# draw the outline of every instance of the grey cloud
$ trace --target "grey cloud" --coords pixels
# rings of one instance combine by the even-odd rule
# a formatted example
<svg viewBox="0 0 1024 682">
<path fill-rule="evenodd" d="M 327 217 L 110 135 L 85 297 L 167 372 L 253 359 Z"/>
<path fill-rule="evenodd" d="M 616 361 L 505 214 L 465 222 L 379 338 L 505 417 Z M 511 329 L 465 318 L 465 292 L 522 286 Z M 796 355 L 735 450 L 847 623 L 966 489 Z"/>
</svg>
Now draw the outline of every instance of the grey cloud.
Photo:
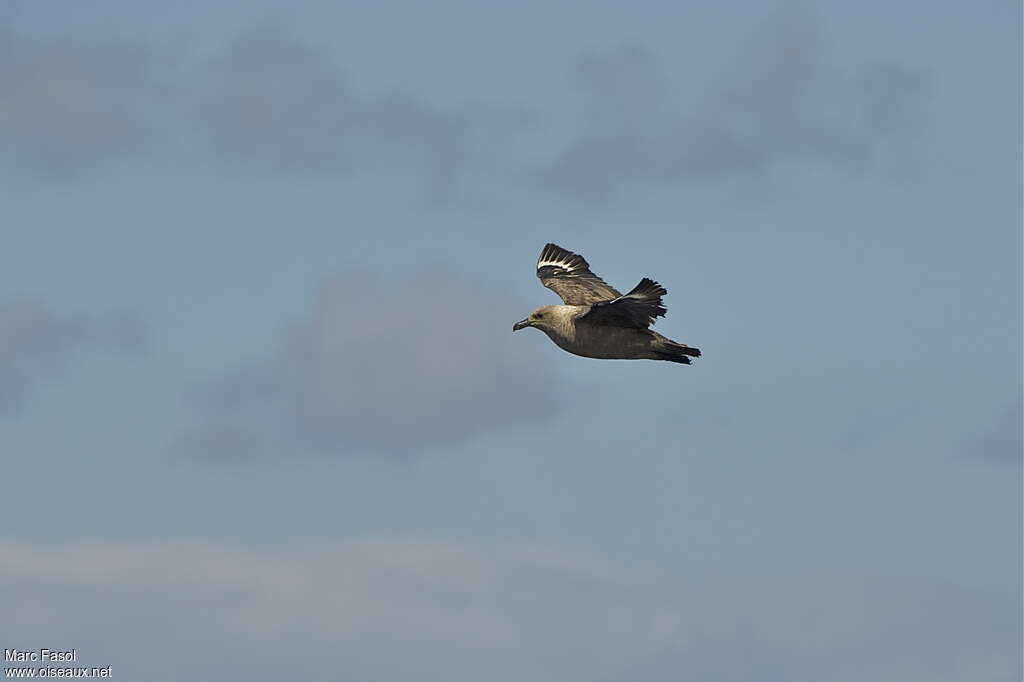
<svg viewBox="0 0 1024 682">
<path fill-rule="evenodd" d="M 859 451 L 882 445 L 902 432 L 909 429 L 922 428 L 922 423 L 927 424 L 929 420 L 921 405 L 914 403 L 891 404 L 879 402 L 861 405 L 849 411 L 848 422 L 836 435 L 835 445 L 842 451 Z"/>
<path fill-rule="evenodd" d="M 202 59 L 127 43 L 36 39 L 0 31 L 0 76 L 12 85 L 0 94 L 0 162 L 11 173 L 75 178 L 125 159 L 215 161 L 237 172 L 302 177 L 384 172 L 417 180 L 431 199 L 443 201 L 457 196 L 470 177 L 516 182 L 525 162 L 514 145 L 521 133 L 537 126 L 538 114 L 469 102 L 454 110 L 441 110 L 409 92 L 364 93 L 328 51 L 275 29 L 239 34 L 221 53 Z M 808 17 L 790 12 L 763 25 L 742 47 L 735 60 L 713 77 L 698 96 L 683 104 L 654 57 L 639 46 L 583 56 L 574 78 L 582 102 L 578 134 L 538 175 L 544 184 L 579 196 L 602 196 L 628 183 L 667 183 L 690 177 L 711 178 L 765 174 L 785 163 L 813 163 L 851 172 L 910 155 L 924 122 L 929 80 L 924 74 L 880 60 L 847 70 L 830 66 L 823 31 Z"/>
<path fill-rule="evenodd" d="M 863 119 L 869 129 L 884 136 L 910 134 L 928 117 L 923 109 L 924 101 L 931 88 L 930 79 L 922 72 L 899 67 L 891 63 L 877 61 L 865 65 L 858 73 L 857 85 L 862 95 Z"/>
<path fill-rule="evenodd" d="M 159 146 L 169 110 L 173 61 L 163 55 L 138 45 L 118 42 L 83 41 L 70 38 L 34 39 L 0 28 L 0 117 L 0 162 L 20 176 L 74 177 L 129 157 L 151 152 Z"/>
<path fill-rule="evenodd" d="M 439 176 L 453 183 L 465 158 L 469 127 L 461 115 L 437 111 L 406 92 L 369 97 L 355 93 L 345 73 L 327 51 L 307 44 L 276 31 L 247 33 L 230 44 L 224 53 L 209 64 L 199 99 L 199 115 L 213 149 L 227 159 L 266 170 L 293 172 L 338 172 L 411 165 L 432 179 Z"/>
<path fill-rule="evenodd" d="M 330 176 L 373 171 L 405 171 L 422 181 L 430 197 L 443 199 L 455 192 L 467 167 L 484 162 L 497 143 L 491 141 L 516 135 L 517 126 L 509 123 L 509 113 L 468 105 L 464 111 L 441 111 L 408 92 L 359 94 L 344 71 L 328 51 L 275 29 L 242 33 L 219 54 L 190 61 L 181 50 L 174 58 L 142 45 L 101 41 L 41 40 L 0 31 L 0 76 L 8 85 L 0 95 L 0 164 L 19 175 L 27 169 L 46 177 L 75 178 L 133 156 L 153 160 L 215 161 L 247 173 Z"/>
<path fill-rule="evenodd" d="M 735 594 L 714 597 L 721 614 L 714 614 L 707 600 L 691 611 L 690 636 L 629 666 L 609 679 L 623 681 L 642 679 L 657 682 L 679 679 L 682 669 L 688 678 L 726 682 L 809 680 L 843 682 L 866 679 L 890 681 L 921 679 L 967 682 L 974 680 L 1009 682 L 1021 676 L 1018 636 L 1022 633 L 1020 614 L 1010 605 L 1016 595 L 1003 595 L 947 584 L 876 579 L 825 583 L 810 582 L 799 586 L 782 582 L 738 586 Z"/>
<path fill-rule="evenodd" d="M 84 356 L 94 352 L 137 353 L 146 346 L 147 330 L 143 319 L 135 312 L 119 312 L 97 315 L 57 313 L 37 299 L 22 297 L 0 302 L 0 416 L 12 414 L 23 408 L 38 387 L 57 380 Z"/>
<path fill-rule="evenodd" d="M 1014 400 L 1008 403 L 996 414 L 990 427 L 967 443 L 966 448 L 967 454 L 972 457 L 1011 464 L 1021 464 L 1024 460 L 1024 409 L 1024 400 L 1019 396 Z"/>
<path fill-rule="evenodd" d="M 209 143 L 216 153 L 244 165 L 255 163 L 264 168 L 286 171 L 333 171 L 352 167 L 351 148 L 354 142 L 350 134 L 356 103 L 345 75 L 327 52 L 288 38 L 276 32 L 264 31 L 246 35 L 231 42 L 223 53 L 207 64 L 197 100 L 197 113 Z"/>
<path fill-rule="evenodd" d="M 0 541 L 0 582 L 7 594 L 0 638 L 26 647 L 61 641 L 77 647 L 84 665 L 110 665 L 128 679 L 180 679 L 182 651 L 195 677 L 205 679 L 279 679 L 284 669 L 293 677 L 364 679 L 583 680 L 821 680 L 825 682 L 924 679 L 946 682 L 1010 681 L 1021 677 L 1019 594 L 1001 594 L 923 581 L 793 581 L 739 578 L 712 592 L 588 556 L 535 545 L 465 544 L 433 540 L 372 538 L 358 541 L 257 549 L 178 541 L 141 544 L 88 542 L 60 547 Z"/>
<path fill-rule="evenodd" d="M 323 680 L 326 664 L 330 679 L 392 679 L 587 680 L 617 660 L 643 654 L 666 641 L 681 616 L 674 605 L 660 605 L 656 594 L 631 594 L 629 578 L 591 558 L 535 546 L 473 546 L 426 540 L 371 539 L 337 544 L 259 550 L 191 542 L 164 542 L 148 544 L 90 543 L 52 548 L 0 542 L 0 583 L 8 593 L 0 635 L 7 642 L 74 642 L 85 665 L 111 665 L 127 679 L 180 679 L 179 656 L 187 659 L 201 679 L 277 679 L 275 665 L 290 665 L 291 675 Z M 154 665 L 169 658 L 173 666 Z"/>
<path fill-rule="evenodd" d="M 176 451 L 215 458 L 250 457 L 330 456 L 369 452 L 397 452 L 454 447 L 495 428 L 523 427 L 549 419 L 559 406 L 554 379 L 546 373 L 544 363 L 524 347 L 513 343 L 511 310 L 503 310 L 473 279 L 442 272 L 389 283 L 373 276 L 343 278 L 325 285 L 310 318 L 288 330 L 271 356 L 255 360 L 202 388 L 195 399 L 198 422 L 175 447 Z"/>
<path fill-rule="evenodd" d="M 654 57 L 639 46 L 584 57 L 577 66 L 576 83 L 582 102 L 580 133 L 539 175 L 543 183 L 575 195 L 599 198 L 628 183 L 670 183 L 686 178 L 720 178 L 738 175 L 763 175 L 786 163 L 817 164 L 844 172 L 858 171 L 886 161 L 890 156 L 912 153 L 926 113 L 923 104 L 930 85 L 925 74 L 881 60 L 857 68 L 843 69 L 830 64 L 824 32 L 809 16 L 790 12 L 767 21 L 742 46 L 735 59 L 714 76 L 692 103 L 681 105 Z"/>
</svg>

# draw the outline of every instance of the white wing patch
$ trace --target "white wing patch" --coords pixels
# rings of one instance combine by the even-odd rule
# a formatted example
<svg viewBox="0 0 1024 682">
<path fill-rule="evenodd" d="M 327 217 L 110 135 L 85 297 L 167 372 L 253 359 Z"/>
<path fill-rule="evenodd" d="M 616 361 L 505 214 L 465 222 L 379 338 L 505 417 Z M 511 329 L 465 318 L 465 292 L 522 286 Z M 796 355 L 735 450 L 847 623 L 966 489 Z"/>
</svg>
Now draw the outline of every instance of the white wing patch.
<svg viewBox="0 0 1024 682">
<path fill-rule="evenodd" d="M 538 260 L 536 267 L 538 271 L 546 267 L 552 267 L 564 271 L 564 274 L 571 274 L 589 271 L 589 265 L 582 256 L 561 248 L 554 244 L 548 244 L 542 252 Z"/>
<path fill-rule="evenodd" d="M 581 269 L 579 268 L 575 268 L 569 264 L 565 262 L 561 261 L 556 261 L 544 260 L 538 262 L 537 265 L 538 269 L 548 266 L 553 266 L 558 267 L 564 269 L 568 271 L 572 271 L 575 269 Z"/>
</svg>

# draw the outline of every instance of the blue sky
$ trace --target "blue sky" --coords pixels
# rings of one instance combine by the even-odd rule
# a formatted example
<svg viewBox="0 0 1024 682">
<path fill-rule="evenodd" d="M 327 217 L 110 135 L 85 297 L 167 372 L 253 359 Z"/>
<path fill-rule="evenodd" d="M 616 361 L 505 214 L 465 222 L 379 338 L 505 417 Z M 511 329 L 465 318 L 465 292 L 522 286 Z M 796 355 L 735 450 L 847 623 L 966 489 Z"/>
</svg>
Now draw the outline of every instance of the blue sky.
<svg viewBox="0 0 1024 682">
<path fill-rule="evenodd" d="M 83 665 L 111 665 L 123 679 L 581 680 L 1015 680 L 1021 677 L 1021 16 L 1019 3 L 746 3 L 720 8 L 694 3 L 111 3 L 8 3 L 0 24 L 0 427 L 5 478 L 0 504 L 0 586 L 7 596 L 0 638 L 8 648 L 77 647 Z M 512 334 L 511 323 L 556 298 L 533 277 L 536 256 L 548 240 L 584 254 L 598 274 L 620 289 L 650 275 L 669 290 L 659 332 L 705 351 L 695 364 L 587 360 L 563 353 L 535 330 Z"/>
</svg>

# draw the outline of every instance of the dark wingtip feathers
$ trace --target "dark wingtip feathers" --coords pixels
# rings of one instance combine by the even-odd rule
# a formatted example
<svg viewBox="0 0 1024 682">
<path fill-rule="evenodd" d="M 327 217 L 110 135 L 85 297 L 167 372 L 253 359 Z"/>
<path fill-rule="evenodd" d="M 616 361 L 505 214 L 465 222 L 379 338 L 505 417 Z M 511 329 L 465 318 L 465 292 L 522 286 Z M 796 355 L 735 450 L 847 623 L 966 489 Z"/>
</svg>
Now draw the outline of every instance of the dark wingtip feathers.
<svg viewBox="0 0 1024 682">
<path fill-rule="evenodd" d="M 667 294 L 667 290 L 657 282 L 645 277 L 625 296 L 641 299 L 657 299 Z"/>
<path fill-rule="evenodd" d="M 539 277 L 560 276 L 571 275 L 578 272 L 589 271 L 589 264 L 584 258 L 553 243 L 547 243 L 544 248 L 537 262 L 537 273 Z"/>
<path fill-rule="evenodd" d="M 654 317 L 665 316 L 667 310 L 662 303 L 661 297 L 667 294 L 667 290 L 657 282 L 645 276 L 632 290 L 623 296 L 623 298 L 630 298 L 642 301 L 651 306 L 653 310 L 652 314 Z"/>
</svg>

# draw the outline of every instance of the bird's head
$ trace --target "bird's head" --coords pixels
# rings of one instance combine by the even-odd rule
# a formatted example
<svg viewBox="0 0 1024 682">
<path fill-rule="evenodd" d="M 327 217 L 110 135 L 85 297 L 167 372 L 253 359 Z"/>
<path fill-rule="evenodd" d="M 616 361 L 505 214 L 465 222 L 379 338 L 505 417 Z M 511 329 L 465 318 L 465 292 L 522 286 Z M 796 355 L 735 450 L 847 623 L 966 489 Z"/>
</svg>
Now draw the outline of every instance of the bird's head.
<svg viewBox="0 0 1024 682">
<path fill-rule="evenodd" d="M 555 322 L 558 317 L 558 306 L 544 306 L 531 313 L 529 317 L 514 324 L 513 331 L 517 331 L 527 327 L 534 327 L 544 331 L 554 328 Z"/>
</svg>

